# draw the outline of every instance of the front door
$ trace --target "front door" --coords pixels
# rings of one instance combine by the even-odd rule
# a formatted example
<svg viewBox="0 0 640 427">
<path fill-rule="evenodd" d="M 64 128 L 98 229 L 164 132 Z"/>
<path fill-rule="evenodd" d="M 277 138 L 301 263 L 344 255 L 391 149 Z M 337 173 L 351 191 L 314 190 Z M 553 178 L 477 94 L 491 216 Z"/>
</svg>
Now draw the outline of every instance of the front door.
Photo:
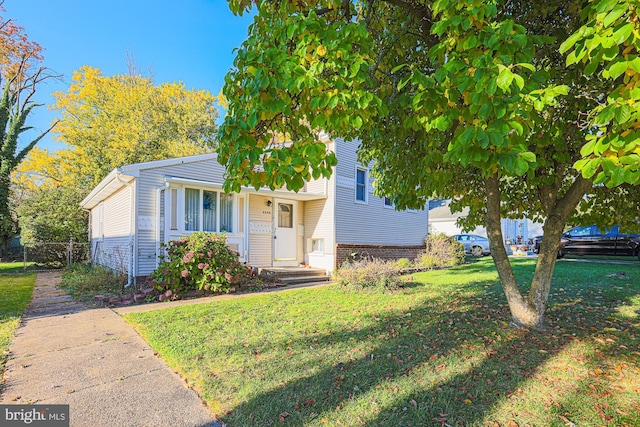
<svg viewBox="0 0 640 427">
<path fill-rule="evenodd" d="M 297 201 L 279 199 L 275 199 L 274 220 L 274 266 L 297 266 L 297 228 L 296 224 L 297 216 Z"/>
</svg>

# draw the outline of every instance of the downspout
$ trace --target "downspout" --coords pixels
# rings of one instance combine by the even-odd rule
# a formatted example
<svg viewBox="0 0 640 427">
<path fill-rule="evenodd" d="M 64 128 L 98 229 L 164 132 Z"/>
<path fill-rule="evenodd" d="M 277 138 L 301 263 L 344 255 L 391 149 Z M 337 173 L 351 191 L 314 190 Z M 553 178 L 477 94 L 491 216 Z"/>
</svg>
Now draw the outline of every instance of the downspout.
<svg viewBox="0 0 640 427">
<path fill-rule="evenodd" d="M 165 182 L 162 186 L 156 188 L 156 223 L 155 230 L 156 252 L 156 269 L 159 264 L 159 259 L 161 247 L 162 242 L 160 241 L 161 235 L 161 229 L 160 225 L 161 221 L 161 192 L 169 189 L 169 183 Z M 165 232 L 165 241 L 167 237 L 167 227 L 166 220 L 167 214 L 165 208 L 165 222 L 164 226 Z M 167 194 L 165 194 L 165 205 L 166 207 Z"/>
<path fill-rule="evenodd" d="M 92 212 L 90 209 L 86 209 L 81 207 L 81 210 L 84 211 L 88 213 L 87 236 L 87 254 L 89 258 L 91 267 L 93 267 L 93 255 L 92 250 L 93 252 L 92 243 Z"/>
<path fill-rule="evenodd" d="M 134 187 L 132 183 L 124 181 L 121 178 L 122 172 L 118 170 L 116 174 L 116 180 L 126 186 L 130 189 L 130 200 L 131 212 L 130 216 L 129 239 L 129 248 L 130 250 L 128 264 L 128 272 L 127 283 L 124 288 L 129 288 L 133 283 L 134 271 L 133 273 L 135 250 L 134 229 L 136 221 L 136 212 L 134 192 Z"/>
</svg>

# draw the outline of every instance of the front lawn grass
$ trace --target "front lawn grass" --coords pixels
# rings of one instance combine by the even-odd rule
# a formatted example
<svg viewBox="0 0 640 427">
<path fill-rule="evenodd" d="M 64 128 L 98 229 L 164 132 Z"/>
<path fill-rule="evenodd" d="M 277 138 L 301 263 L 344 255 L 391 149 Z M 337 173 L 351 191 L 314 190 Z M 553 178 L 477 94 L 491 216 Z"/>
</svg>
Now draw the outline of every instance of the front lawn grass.
<svg viewBox="0 0 640 427">
<path fill-rule="evenodd" d="M 0 262 L 0 274 L 9 273 L 20 273 L 24 272 L 24 262 Z M 36 263 L 32 262 L 27 262 L 27 269 L 32 269 L 36 267 Z"/>
<path fill-rule="evenodd" d="M 640 425 L 640 266 L 558 262 L 547 313 L 547 330 L 542 332 L 517 330 L 508 325 L 510 316 L 490 257 L 474 263 L 446 270 L 413 274 L 403 290 L 393 293 L 352 293 L 334 286 L 262 295 L 127 315 L 152 347 L 198 391 L 211 408 L 230 426 L 298 425 L 373 426 L 511 425 L 554 426 Z M 512 261 L 519 280 L 530 281 L 536 260 L 516 259 Z"/>
<path fill-rule="evenodd" d="M 0 276 L 0 379 L 6 362 L 8 349 L 14 332 L 26 307 L 30 302 L 36 278 L 35 274 Z"/>
</svg>

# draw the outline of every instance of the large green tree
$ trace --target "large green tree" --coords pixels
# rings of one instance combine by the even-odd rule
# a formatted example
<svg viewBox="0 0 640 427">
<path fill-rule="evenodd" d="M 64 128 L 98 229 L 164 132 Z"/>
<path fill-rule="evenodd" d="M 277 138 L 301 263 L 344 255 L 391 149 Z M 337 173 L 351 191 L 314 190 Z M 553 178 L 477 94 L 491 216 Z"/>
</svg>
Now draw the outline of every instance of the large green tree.
<svg viewBox="0 0 640 427">
<path fill-rule="evenodd" d="M 49 132 L 50 128 L 34 137 L 28 132 L 31 128 L 26 123 L 33 109 L 38 106 L 33 99 L 38 85 L 44 80 L 50 77 L 46 69 L 38 65 L 41 60 L 41 46 L 27 38 L 23 28 L 14 24 L 10 19 L 0 16 L 0 86 L 2 87 L 0 97 L 0 257 L 4 256 L 7 243 L 17 234 L 17 223 L 10 207 L 11 193 L 11 174 L 30 151 L 45 134 Z M 4 10 L 0 1 L 0 13 Z M 29 134 L 28 141 L 23 139 Z"/>
<path fill-rule="evenodd" d="M 378 193 L 391 197 L 397 208 L 420 207 L 431 197 L 454 198 L 454 207 L 470 206 L 466 226 L 487 225 L 492 255 L 516 326 L 542 328 L 560 237 L 568 222 L 618 223 L 636 227 L 640 196 L 637 191 L 640 138 L 627 128 L 637 129 L 638 116 L 620 113 L 609 128 L 599 109 L 620 92 L 619 74 L 607 72 L 608 61 L 625 54 L 625 75 L 634 76 L 639 41 L 637 9 L 632 1 L 600 0 L 595 8 L 583 1 L 413 0 L 229 0 L 234 13 L 257 12 L 246 41 L 237 52 L 234 69 L 227 75 L 224 92 L 230 106 L 221 131 L 220 161 L 226 165 L 226 190 L 237 190 L 243 185 L 301 188 L 305 179 L 329 175 L 337 159 L 318 139 L 319 132 L 361 141 L 360 160 L 372 163 Z M 537 264 L 528 294 L 524 294 L 512 271 L 503 242 L 500 218 L 526 216 L 544 221 L 544 235 Z M 603 34 L 613 28 L 616 48 L 607 44 L 603 52 L 589 48 L 593 69 L 568 66 L 559 48 L 562 42 Z M 624 120 L 625 144 L 613 160 L 612 150 L 589 149 L 589 142 L 606 132 L 615 136 Z M 569 57 L 569 64 L 587 56 Z"/>
</svg>

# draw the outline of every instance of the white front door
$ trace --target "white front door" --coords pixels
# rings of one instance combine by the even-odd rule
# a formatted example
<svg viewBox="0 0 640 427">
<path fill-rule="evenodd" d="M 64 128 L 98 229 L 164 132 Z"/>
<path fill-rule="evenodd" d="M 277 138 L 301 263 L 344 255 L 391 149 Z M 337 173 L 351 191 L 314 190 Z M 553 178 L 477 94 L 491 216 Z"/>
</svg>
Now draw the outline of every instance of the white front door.
<svg viewBox="0 0 640 427">
<path fill-rule="evenodd" d="M 279 199 L 275 199 L 274 202 L 275 207 L 274 212 L 274 266 L 297 266 L 297 228 L 296 224 L 297 218 L 297 201 Z"/>
</svg>

